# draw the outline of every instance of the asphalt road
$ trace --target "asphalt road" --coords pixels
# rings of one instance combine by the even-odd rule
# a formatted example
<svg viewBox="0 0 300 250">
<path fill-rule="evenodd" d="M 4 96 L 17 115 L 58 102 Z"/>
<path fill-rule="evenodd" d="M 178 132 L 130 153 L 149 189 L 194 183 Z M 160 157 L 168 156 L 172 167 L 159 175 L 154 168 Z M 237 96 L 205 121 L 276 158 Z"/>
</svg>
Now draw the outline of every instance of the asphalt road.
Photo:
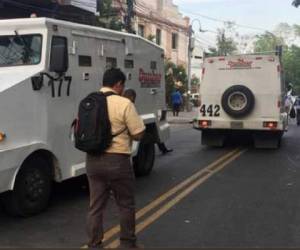
<svg viewBox="0 0 300 250">
<path fill-rule="evenodd" d="M 174 152 L 166 156 L 161 156 L 157 151 L 156 166 L 150 177 L 137 179 L 137 207 L 138 213 L 137 228 L 139 241 L 147 247 L 300 247 L 300 127 L 291 126 L 289 131 L 284 137 L 280 150 L 255 150 L 249 141 L 240 138 L 221 149 L 203 147 L 200 143 L 201 133 L 191 129 L 190 125 L 172 125 L 172 137 L 167 146 L 174 148 Z M 0 210 L 0 247 L 80 247 L 86 242 L 85 224 L 88 202 L 88 192 L 85 178 L 78 178 L 56 186 L 51 205 L 47 211 L 35 217 L 24 219 L 10 217 Z M 118 224 L 118 212 L 112 199 L 105 217 L 107 230 Z M 117 235 L 111 230 L 107 235 L 106 245 L 112 247 L 118 246 Z"/>
</svg>

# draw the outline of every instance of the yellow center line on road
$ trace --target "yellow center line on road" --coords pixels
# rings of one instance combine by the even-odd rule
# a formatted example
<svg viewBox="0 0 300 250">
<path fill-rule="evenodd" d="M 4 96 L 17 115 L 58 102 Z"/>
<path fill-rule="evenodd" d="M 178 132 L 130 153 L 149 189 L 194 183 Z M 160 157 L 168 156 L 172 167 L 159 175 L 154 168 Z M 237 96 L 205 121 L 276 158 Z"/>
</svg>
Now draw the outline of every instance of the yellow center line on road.
<svg viewBox="0 0 300 250">
<path fill-rule="evenodd" d="M 177 195 L 170 201 L 163 206 L 136 226 L 136 234 L 137 234 L 149 226 L 163 215 L 183 199 L 187 196 L 198 187 L 211 177 L 224 168 L 229 164 L 246 152 L 248 150 L 242 150 L 240 151 L 239 151 L 230 158 L 226 160 L 217 167 L 217 169 L 214 165 L 214 170 L 210 171 L 207 171 L 207 174 L 196 181 Z M 110 244 L 105 248 L 117 248 L 119 245 L 119 240 L 115 240 Z"/>
<path fill-rule="evenodd" d="M 213 167 L 217 166 L 231 157 L 239 152 L 239 149 L 235 149 L 226 154 L 207 166 L 194 174 L 168 191 L 157 198 L 136 213 L 136 220 L 140 219 L 142 217 L 149 212 L 154 209 L 166 200 L 194 181 L 205 173 L 210 172 Z M 108 230 L 104 235 L 103 243 L 109 240 L 118 233 L 120 232 L 120 226 L 116 226 Z"/>
</svg>

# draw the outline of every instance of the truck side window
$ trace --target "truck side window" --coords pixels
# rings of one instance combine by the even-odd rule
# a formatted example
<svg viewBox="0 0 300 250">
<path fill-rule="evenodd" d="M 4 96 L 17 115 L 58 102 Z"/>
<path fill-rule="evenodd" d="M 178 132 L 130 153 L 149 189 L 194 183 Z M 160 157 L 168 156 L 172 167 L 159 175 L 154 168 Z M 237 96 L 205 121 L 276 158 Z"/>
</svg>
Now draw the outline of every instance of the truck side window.
<svg viewBox="0 0 300 250">
<path fill-rule="evenodd" d="M 109 57 L 107 57 L 106 60 L 106 69 L 117 68 L 117 58 Z"/>
<path fill-rule="evenodd" d="M 92 65 L 92 58 L 91 56 L 79 55 L 79 66 L 84 67 L 91 67 Z"/>
<path fill-rule="evenodd" d="M 157 68 L 157 62 L 155 61 L 151 61 L 151 62 L 150 66 L 152 70 L 156 70 Z"/>
<path fill-rule="evenodd" d="M 52 39 L 51 47 L 50 66 L 50 70 L 51 72 L 62 73 L 67 71 L 69 66 L 68 53 L 68 42 L 66 37 L 57 36 L 53 36 Z"/>
<path fill-rule="evenodd" d="M 126 59 L 124 62 L 124 64 L 125 68 L 129 68 L 130 69 L 134 68 L 134 62 L 135 61 Z"/>
</svg>

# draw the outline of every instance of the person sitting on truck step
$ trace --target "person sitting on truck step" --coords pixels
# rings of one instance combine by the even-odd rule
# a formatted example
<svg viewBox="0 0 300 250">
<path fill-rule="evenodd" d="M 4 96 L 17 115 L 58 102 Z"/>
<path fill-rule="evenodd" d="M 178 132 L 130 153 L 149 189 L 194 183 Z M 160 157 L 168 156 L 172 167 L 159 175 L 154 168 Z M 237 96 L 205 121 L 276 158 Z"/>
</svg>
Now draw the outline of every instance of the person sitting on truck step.
<svg viewBox="0 0 300 250">
<path fill-rule="evenodd" d="M 132 103 L 136 103 L 135 102 L 137 95 L 135 90 L 133 89 L 126 89 L 123 95 L 125 97 L 129 99 Z M 157 144 L 157 145 L 161 153 L 164 155 L 170 152 L 173 152 L 173 149 L 168 149 L 166 145 L 164 144 L 166 143 L 160 142 L 158 143 Z"/>
</svg>

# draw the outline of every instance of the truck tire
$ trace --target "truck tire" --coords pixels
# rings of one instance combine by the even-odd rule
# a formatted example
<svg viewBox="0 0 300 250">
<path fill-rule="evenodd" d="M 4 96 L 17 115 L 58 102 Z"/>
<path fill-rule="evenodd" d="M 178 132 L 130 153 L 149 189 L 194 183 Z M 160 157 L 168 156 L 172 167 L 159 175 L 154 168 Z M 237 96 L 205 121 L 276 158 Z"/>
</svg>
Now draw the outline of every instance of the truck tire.
<svg viewBox="0 0 300 250">
<path fill-rule="evenodd" d="M 236 85 L 227 89 L 224 93 L 221 100 L 222 106 L 225 112 L 230 116 L 234 118 L 241 118 L 246 116 L 250 114 L 252 111 L 254 107 L 255 103 L 255 98 L 251 90 L 245 86 L 241 85 Z"/>
<path fill-rule="evenodd" d="M 148 176 L 151 172 L 153 168 L 155 160 L 155 143 L 151 142 L 142 141 L 140 144 L 137 156 L 133 158 L 133 163 L 135 174 L 135 175 L 140 177 L 143 176 Z"/>
<path fill-rule="evenodd" d="M 52 180 L 49 165 L 47 161 L 40 157 L 33 157 L 25 162 L 17 175 L 13 191 L 6 193 L 4 199 L 4 206 L 6 211 L 10 214 L 14 216 L 29 217 L 39 213 L 46 209 L 49 203 L 52 187 Z"/>
</svg>

